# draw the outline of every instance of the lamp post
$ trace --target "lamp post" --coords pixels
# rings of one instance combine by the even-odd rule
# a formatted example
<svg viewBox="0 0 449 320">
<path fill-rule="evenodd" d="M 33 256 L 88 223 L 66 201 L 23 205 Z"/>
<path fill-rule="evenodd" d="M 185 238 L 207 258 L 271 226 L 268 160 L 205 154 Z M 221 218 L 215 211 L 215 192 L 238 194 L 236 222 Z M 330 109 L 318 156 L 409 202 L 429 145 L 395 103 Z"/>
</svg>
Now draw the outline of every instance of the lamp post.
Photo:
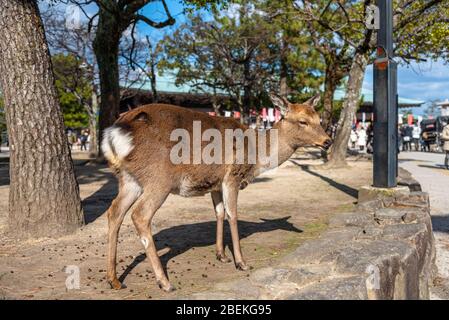
<svg viewBox="0 0 449 320">
<path fill-rule="evenodd" d="M 373 161 L 374 163 L 373 176 L 373 186 L 377 188 L 393 188 L 397 186 L 398 164 L 398 132 L 397 75 L 397 65 L 393 58 L 393 0 L 377 0 L 376 2 L 380 15 L 380 28 L 377 34 L 377 55 L 374 65 L 374 147 Z"/>
</svg>

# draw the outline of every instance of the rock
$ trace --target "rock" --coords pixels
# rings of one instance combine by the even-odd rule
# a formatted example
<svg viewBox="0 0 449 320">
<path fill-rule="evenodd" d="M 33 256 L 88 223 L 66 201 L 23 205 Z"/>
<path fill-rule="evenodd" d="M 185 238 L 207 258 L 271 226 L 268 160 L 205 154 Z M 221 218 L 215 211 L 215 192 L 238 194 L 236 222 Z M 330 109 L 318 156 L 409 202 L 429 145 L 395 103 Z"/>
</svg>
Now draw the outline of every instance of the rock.
<svg viewBox="0 0 449 320">
<path fill-rule="evenodd" d="M 373 277 L 373 287 L 370 294 L 371 297 L 377 299 L 419 299 L 419 287 L 418 258 L 416 251 L 412 246 L 400 241 L 393 241 L 377 240 L 364 243 L 358 243 L 352 244 L 347 248 L 339 252 L 336 261 L 336 273 L 347 274 L 359 274 Z"/>
<path fill-rule="evenodd" d="M 429 195 L 427 193 L 421 192 L 411 192 L 408 196 L 406 195 L 397 195 L 389 206 L 402 207 L 415 207 L 429 209 L 430 207 L 429 199 Z"/>
<path fill-rule="evenodd" d="M 429 299 L 429 291 L 435 272 L 435 248 L 430 213 L 430 207 L 428 194 L 413 190 L 413 177 L 403 174 L 408 185 L 390 190 L 367 187 L 361 189 L 359 193 L 359 202 L 356 212 L 337 214 L 330 218 L 329 227 L 318 239 L 306 241 L 293 252 L 281 259 L 278 265 L 256 270 L 246 279 L 217 284 L 212 292 L 197 293 L 191 297 L 197 299 L 324 299 L 328 300 L 351 299 Z"/>
<path fill-rule="evenodd" d="M 283 268 L 275 269 L 270 267 L 268 268 L 263 268 L 256 271 L 250 276 L 250 280 L 252 283 L 261 284 L 259 285 L 274 284 L 279 283 L 283 281 L 288 278 L 291 272 L 291 270 Z"/>
<path fill-rule="evenodd" d="M 319 282 L 326 278 L 330 277 L 333 272 L 333 264 L 321 264 L 319 265 L 301 266 L 294 270 L 290 272 L 287 280 L 294 283 L 299 287 L 303 287 L 315 282 Z"/>
<path fill-rule="evenodd" d="M 398 185 L 400 186 L 404 186 L 408 187 L 411 192 L 421 192 L 422 190 L 421 186 L 418 181 L 414 179 L 410 172 L 400 167 L 399 166 Z"/>
<path fill-rule="evenodd" d="M 218 291 L 223 291 L 232 293 L 236 297 L 243 297 L 246 299 L 258 299 L 260 293 L 260 289 L 252 284 L 247 278 L 242 280 L 237 280 L 229 282 L 220 283 L 216 284 L 214 288 Z"/>
<path fill-rule="evenodd" d="M 290 300 L 359 300 L 368 299 L 368 296 L 365 284 L 365 278 L 357 276 L 350 277 L 347 277 L 332 279 L 316 283 L 300 290 L 296 293 L 287 297 Z"/>
<path fill-rule="evenodd" d="M 374 218 L 377 223 L 381 225 L 386 225 L 404 223 L 403 219 L 405 215 L 405 212 L 388 208 L 382 208 L 384 209 L 377 210 L 374 214 Z"/>
<path fill-rule="evenodd" d="M 295 250 L 294 252 L 288 255 L 281 261 L 280 266 L 295 267 L 299 265 L 315 264 L 320 263 L 323 257 L 352 241 L 357 235 L 360 230 L 359 228 L 349 227 L 342 230 L 331 230 L 326 232 L 318 239 L 311 240 L 306 242 Z"/>
<path fill-rule="evenodd" d="M 358 203 L 362 203 L 369 202 L 375 200 L 380 200 L 397 197 L 398 196 L 406 196 L 411 193 L 407 187 L 399 186 L 395 188 L 377 188 L 370 186 L 366 186 L 360 188 L 358 195 Z"/>
<path fill-rule="evenodd" d="M 348 213 L 344 213 L 338 214 L 330 218 L 329 225 L 331 227 L 337 227 L 335 228 L 342 227 L 351 226 L 362 227 L 370 223 L 372 223 L 373 219 L 373 215 L 367 212 L 352 212 Z"/>
</svg>

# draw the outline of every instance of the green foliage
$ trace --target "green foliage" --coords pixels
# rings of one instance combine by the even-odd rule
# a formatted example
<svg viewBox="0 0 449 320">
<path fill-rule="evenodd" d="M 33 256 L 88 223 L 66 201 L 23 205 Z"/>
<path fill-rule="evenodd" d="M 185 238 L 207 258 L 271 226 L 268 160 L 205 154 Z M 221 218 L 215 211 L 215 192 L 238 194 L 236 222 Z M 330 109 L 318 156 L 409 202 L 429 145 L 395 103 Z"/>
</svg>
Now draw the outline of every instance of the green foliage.
<svg viewBox="0 0 449 320">
<path fill-rule="evenodd" d="M 59 98 L 60 105 L 63 111 L 64 123 L 67 128 L 86 128 L 88 125 L 88 114 L 83 103 L 88 103 L 91 96 L 91 87 L 85 71 L 82 67 L 82 62 L 73 55 L 56 54 L 52 58 L 53 65 L 55 76 L 55 83 Z"/>
<path fill-rule="evenodd" d="M 423 0 L 418 0 L 412 2 L 402 13 L 401 18 L 398 23 L 399 27 L 395 31 L 396 41 L 397 45 L 395 50 L 397 55 L 403 58 L 404 62 L 409 63 L 414 60 L 419 60 L 428 58 L 435 59 L 441 58 L 449 62 L 449 26 L 447 18 L 449 14 L 449 1 L 432 1 L 433 3 L 429 8 L 429 1 Z M 395 0 L 395 5 L 399 7 L 404 0 Z"/>
<path fill-rule="evenodd" d="M 304 32 L 302 21 L 289 20 L 288 13 L 291 9 L 291 1 L 284 2 L 264 0 L 237 0 L 225 11 L 212 8 L 210 16 L 198 14 L 189 16 L 187 21 L 163 41 L 165 57 L 158 65 L 159 74 L 170 72 L 176 74 L 176 83 L 180 85 L 187 84 L 203 91 L 223 93 L 227 93 L 236 101 L 243 104 L 248 112 L 248 104 L 256 108 L 268 103 L 267 91 L 279 91 L 281 78 L 286 78 L 292 100 L 302 100 L 318 90 L 322 80 L 323 61 L 313 47 L 310 40 Z M 286 14 L 280 15 L 276 13 L 281 10 Z"/>
</svg>

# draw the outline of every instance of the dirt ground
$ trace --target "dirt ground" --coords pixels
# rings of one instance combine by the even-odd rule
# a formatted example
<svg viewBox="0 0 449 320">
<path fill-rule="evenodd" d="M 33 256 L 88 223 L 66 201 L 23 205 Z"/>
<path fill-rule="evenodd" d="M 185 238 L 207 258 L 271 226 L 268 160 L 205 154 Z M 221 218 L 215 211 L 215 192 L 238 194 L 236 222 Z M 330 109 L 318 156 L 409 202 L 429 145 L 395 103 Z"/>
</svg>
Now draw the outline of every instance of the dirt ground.
<svg viewBox="0 0 449 320">
<path fill-rule="evenodd" d="M 0 163 L 0 299 L 172 299 L 209 289 L 217 282 L 248 276 L 248 272 L 237 271 L 233 263 L 223 264 L 215 259 L 214 247 L 215 235 L 215 221 L 210 196 L 191 198 L 170 196 L 153 220 L 153 232 L 162 262 L 176 291 L 167 294 L 157 287 L 151 268 L 130 218 L 126 217 L 120 233 L 118 252 L 118 275 L 128 288 L 116 291 L 110 289 L 105 280 L 107 219 L 103 214 L 117 193 L 117 183 L 107 167 L 76 160 L 76 168 L 87 224 L 74 234 L 57 239 L 42 239 L 17 243 L 6 232 L 8 193 L 7 165 Z M 350 162 L 350 168 L 331 171 L 308 170 L 304 165 L 320 163 L 307 154 L 301 153 L 280 168 L 261 176 L 239 195 L 239 228 L 243 253 L 249 265 L 258 268 L 275 264 L 277 259 L 290 252 L 305 240 L 316 237 L 325 229 L 329 215 L 351 210 L 356 200 L 358 187 L 371 184 L 371 163 L 367 161 Z M 80 289 L 66 289 L 66 266 L 78 266 L 80 271 Z M 225 225 L 225 239 L 227 254 L 231 257 L 229 227 Z"/>
</svg>

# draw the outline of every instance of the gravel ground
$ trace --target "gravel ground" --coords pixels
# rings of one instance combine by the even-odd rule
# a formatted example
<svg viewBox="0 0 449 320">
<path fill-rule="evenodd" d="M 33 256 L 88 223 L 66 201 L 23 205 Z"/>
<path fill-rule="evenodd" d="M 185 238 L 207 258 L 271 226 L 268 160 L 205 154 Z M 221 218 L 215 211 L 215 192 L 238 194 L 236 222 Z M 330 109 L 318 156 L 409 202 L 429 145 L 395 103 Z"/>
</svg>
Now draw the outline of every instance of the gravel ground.
<svg viewBox="0 0 449 320">
<path fill-rule="evenodd" d="M 186 198 L 171 195 L 155 216 L 153 228 L 157 246 L 163 264 L 176 291 L 168 294 L 163 292 L 157 287 L 150 267 L 129 216 L 125 220 L 120 233 L 118 252 L 118 274 L 128 288 L 117 291 L 109 289 L 105 281 L 105 261 L 107 221 L 103 214 L 116 194 L 117 188 L 116 180 L 106 167 L 92 164 L 82 165 L 83 161 L 79 156 L 75 162 L 85 214 L 88 224 L 74 234 L 57 239 L 42 239 L 18 243 L 6 235 L 7 209 L 9 183 L 7 166 L 0 164 L 0 299 L 173 299 L 209 289 L 217 282 L 247 277 L 250 273 L 236 271 L 233 263 L 223 264 L 216 261 L 214 256 L 215 222 L 210 196 Z M 277 264 L 278 259 L 290 252 L 306 240 L 318 237 L 327 227 L 327 218 L 333 214 L 352 210 L 357 199 L 357 188 L 371 184 L 371 163 L 363 160 L 351 163 L 351 167 L 340 170 L 316 171 L 303 168 L 303 164 L 317 164 L 318 160 L 314 160 L 304 154 L 300 154 L 280 168 L 260 177 L 239 195 L 239 226 L 243 252 L 249 265 L 256 269 Z M 65 284 L 67 279 L 66 266 L 77 266 L 80 271 L 80 289 L 67 291 Z M 230 234 L 226 226 L 226 249 L 230 257 Z"/>
</svg>

